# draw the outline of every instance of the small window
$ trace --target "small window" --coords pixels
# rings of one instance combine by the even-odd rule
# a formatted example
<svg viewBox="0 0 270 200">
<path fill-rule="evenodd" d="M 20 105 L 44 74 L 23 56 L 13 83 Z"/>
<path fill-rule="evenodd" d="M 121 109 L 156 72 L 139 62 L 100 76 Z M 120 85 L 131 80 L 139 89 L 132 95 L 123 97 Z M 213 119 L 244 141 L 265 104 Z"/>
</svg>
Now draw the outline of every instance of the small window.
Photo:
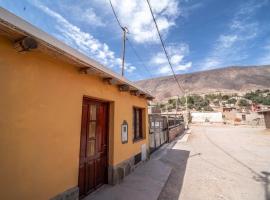
<svg viewBox="0 0 270 200">
<path fill-rule="evenodd" d="M 143 114 L 142 110 L 144 109 L 137 108 L 133 108 L 133 126 L 134 140 L 138 140 L 143 138 L 142 127 L 142 112 Z"/>
</svg>

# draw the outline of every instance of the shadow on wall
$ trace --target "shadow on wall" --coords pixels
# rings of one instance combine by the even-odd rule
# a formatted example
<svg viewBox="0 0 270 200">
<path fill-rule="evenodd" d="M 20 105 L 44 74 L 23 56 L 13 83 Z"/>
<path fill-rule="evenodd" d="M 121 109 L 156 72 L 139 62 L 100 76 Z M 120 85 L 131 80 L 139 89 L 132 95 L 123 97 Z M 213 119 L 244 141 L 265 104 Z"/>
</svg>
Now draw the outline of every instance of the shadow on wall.
<svg viewBox="0 0 270 200">
<path fill-rule="evenodd" d="M 187 161 L 189 157 L 190 151 L 172 149 L 167 151 L 167 155 L 162 158 L 161 157 L 161 161 L 171 166 L 172 170 L 168 179 L 160 194 L 158 199 L 161 200 L 178 200 L 178 199 L 180 195 L 184 179 L 184 177 L 186 169 Z"/>
</svg>

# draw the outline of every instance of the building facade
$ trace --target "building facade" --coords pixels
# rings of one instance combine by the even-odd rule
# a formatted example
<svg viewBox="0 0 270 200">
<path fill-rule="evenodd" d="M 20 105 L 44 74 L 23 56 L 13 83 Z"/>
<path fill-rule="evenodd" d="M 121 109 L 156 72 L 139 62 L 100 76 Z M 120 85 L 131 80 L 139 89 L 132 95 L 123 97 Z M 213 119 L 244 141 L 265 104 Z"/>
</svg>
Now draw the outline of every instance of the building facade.
<svg viewBox="0 0 270 200">
<path fill-rule="evenodd" d="M 219 123 L 223 123 L 222 113 L 220 112 L 191 112 L 192 123 L 202 123 L 206 122 Z"/>
<path fill-rule="evenodd" d="M 101 65 L 36 28 L 5 10 L 0 8 L 0 89 L 1 93 L 0 108 L 1 112 L 0 121 L 0 157 L 1 161 L 0 176 L 0 199 L 25 199 L 29 200 L 62 199 L 77 199 L 86 195 L 103 184 L 115 184 L 131 171 L 137 163 L 147 158 L 148 144 L 148 125 L 147 102 L 152 96 L 124 78 L 110 71 Z"/>
<path fill-rule="evenodd" d="M 265 127 L 268 129 L 270 129 L 270 110 L 261 110 L 263 111 L 258 111 L 259 114 L 263 114 L 265 123 Z"/>
</svg>

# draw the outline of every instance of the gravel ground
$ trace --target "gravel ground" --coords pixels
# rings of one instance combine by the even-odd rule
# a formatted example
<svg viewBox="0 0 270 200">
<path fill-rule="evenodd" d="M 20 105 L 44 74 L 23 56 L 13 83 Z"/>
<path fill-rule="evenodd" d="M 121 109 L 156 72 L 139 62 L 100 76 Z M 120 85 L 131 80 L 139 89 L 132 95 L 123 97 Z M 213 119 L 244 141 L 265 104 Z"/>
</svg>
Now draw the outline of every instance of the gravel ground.
<svg viewBox="0 0 270 200">
<path fill-rule="evenodd" d="M 263 200 L 270 200 L 270 131 L 267 131 L 262 128 L 236 127 L 222 126 L 191 126 L 191 134 L 187 142 L 181 142 L 179 139 L 171 150 L 167 150 L 167 154 L 163 156 L 160 160 L 167 164 L 170 164 L 173 169 L 165 186 L 161 192 L 159 198 L 161 200 L 174 200 L 178 199 L 187 200 Z"/>
</svg>

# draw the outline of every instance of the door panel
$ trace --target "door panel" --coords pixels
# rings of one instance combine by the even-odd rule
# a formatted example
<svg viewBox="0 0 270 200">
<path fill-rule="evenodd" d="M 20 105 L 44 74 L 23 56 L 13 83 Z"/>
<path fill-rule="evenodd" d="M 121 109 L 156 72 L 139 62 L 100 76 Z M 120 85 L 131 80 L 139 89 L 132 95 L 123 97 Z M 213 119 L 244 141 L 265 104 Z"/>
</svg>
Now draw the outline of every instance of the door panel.
<svg viewBox="0 0 270 200">
<path fill-rule="evenodd" d="M 94 190 L 98 187 L 107 182 L 107 138 L 108 110 L 108 104 L 103 102 L 96 101 L 88 99 L 84 99 L 82 109 L 82 119 L 80 151 L 80 155 L 79 176 L 78 184 L 80 191 L 80 198 L 86 195 Z"/>
<path fill-rule="evenodd" d="M 96 140 L 94 139 L 92 139 L 88 141 L 87 144 L 87 156 L 88 158 L 93 157 L 94 157 L 96 152 L 95 151 Z"/>
<path fill-rule="evenodd" d="M 91 161 L 89 161 L 86 166 L 87 173 L 86 174 L 86 184 L 87 182 L 86 186 L 87 190 L 86 193 L 87 193 L 94 190 L 95 186 L 95 161 L 93 160 Z"/>
<path fill-rule="evenodd" d="M 86 186 L 84 182 L 85 176 L 85 169 L 84 165 L 80 165 L 79 169 L 79 173 L 78 182 L 79 180 L 78 184 L 80 196 L 82 196 L 82 194 L 84 194 L 86 190 L 85 186 Z"/>
<path fill-rule="evenodd" d="M 97 159 L 95 164 L 97 165 L 95 165 L 96 169 L 96 185 L 98 186 L 103 184 L 104 182 L 105 175 L 104 170 L 104 161 L 103 163 L 104 157 L 102 157 Z"/>
</svg>

